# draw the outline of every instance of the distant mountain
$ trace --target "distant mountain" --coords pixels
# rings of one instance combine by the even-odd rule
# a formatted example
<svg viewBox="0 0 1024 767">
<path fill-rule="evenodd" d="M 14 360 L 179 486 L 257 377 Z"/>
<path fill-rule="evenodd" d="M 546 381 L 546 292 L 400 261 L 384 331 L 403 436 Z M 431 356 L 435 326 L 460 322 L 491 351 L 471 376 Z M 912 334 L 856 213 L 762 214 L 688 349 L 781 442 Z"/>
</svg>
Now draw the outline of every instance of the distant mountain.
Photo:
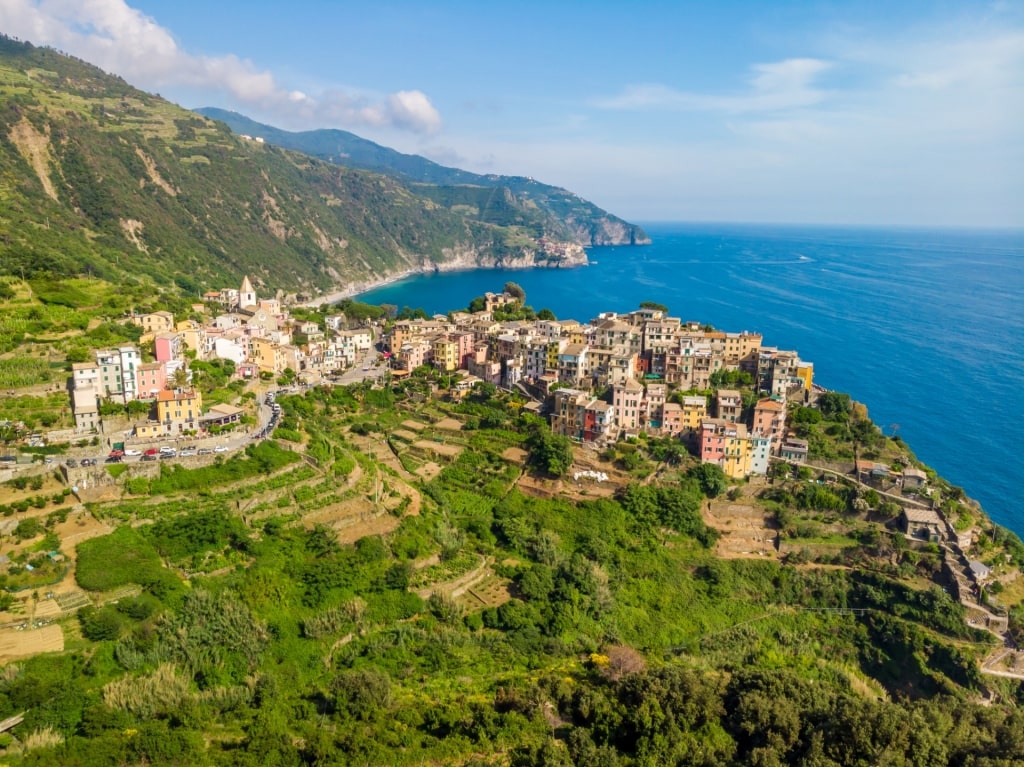
<svg viewBox="0 0 1024 767">
<path fill-rule="evenodd" d="M 497 191 L 492 201 L 480 200 L 479 216 L 444 206 L 436 186 L 424 190 L 397 177 L 344 167 L 267 143 L 239 138 L 226 127 L 138 89 L 92 65 L 59 52 L 0 37 L 0 274 L 61 278 L 87 274 L 111 280 L 176 284 L 189 292 L 237 282 L 247 273 L 263 288 L 308 293 L 355 289 L 401 273 L 487 266 L 564 266 L 587 262 L 582 248 L 549 213 L 535 209 L 518 197 Z"/>
<path fill-rule="evenodd" d="M 521 176 L 483 175 L 441 165 L 421 156 L 401 153 L 343 130 L 329 129 L 298 132 L 290 132 L 257 122 L 239 113 L 210 107 L 195 110 L 200 114 L 228 125 L 235 133 L 260 138 L 274 145 L 301 152 L 346 167 L 383 173 L 408 183 L 418 192 L 457 210 L 477 206 L 476 214 L 485 220 L 489 210 L 486 203 L 492 199 L 500 200 L 503 207 L 516 203 L 503 195 L 470 190 L 420 189 L 421 185 L 440 187 L 476 187 L 510 191 L 524 210 L 534 208 L 550 215 L 564 227 L 558 234 L 587 246 L 598 245 L 649 244 L 650 240 L 641 228 L 612 215 L 570 191 Z"/>
</svg>

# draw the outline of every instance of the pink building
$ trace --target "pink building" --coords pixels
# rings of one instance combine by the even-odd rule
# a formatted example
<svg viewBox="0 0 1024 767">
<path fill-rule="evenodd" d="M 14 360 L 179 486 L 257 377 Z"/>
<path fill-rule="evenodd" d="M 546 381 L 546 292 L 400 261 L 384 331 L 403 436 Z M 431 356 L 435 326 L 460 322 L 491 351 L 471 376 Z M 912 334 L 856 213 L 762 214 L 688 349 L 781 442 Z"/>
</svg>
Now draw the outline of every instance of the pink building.
<svg viewBox="0 0 1024 767">
<path fill-rule="evenodd" d="M 773 453 L 778 448 L 785 433 L 786 408 L 783 402 L 766 398 L 758 401 L 754 410 L 752 422 L 752 431 L 770 439 Z"/>
<path fill-rule="evenodd" d="M 675 402 L 667 402 L 662 407 L 661 426 L 662 434 L 670 436 L 677 436 L 681 434 L 683 430 L 683 417 L 682 406 Z"/>
<path fill-rule="evenodd" d="M 475 338 L 473 333 L 455 333 L 450 335 L 451 340 L 455 341 L 458 345 L 457 354 L 459 366 L 464 368 L 467 367 L 469 358 L 473 356 L 475 344 Z"/>
<path fill-rule="evenodd" d="M 167 362 L 180 359 L 182 355 L 183 348 L 181 336 L 176 333 L 159 333 L 154 340 L 154 351 L 157 362 Z"/>
<path fill-rule="evenodd" d="M 136 391 L 138 399 L 151 399 L 156 397 L 158 393 L 167 387 L 167 375 L 166 364 L 162 362 L 143 363 L 136 367 Z"/>
</svg>

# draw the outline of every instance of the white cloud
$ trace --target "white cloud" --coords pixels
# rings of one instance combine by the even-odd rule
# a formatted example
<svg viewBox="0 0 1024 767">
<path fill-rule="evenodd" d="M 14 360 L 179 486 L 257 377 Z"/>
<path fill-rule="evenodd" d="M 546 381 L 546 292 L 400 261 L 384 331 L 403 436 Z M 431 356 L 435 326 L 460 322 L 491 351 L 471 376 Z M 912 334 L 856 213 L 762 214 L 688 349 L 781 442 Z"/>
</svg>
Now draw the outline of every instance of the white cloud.
<svg viewBox="0 0 1024 767">
<path fill-rule="evenodd" d="M 389 96 L 387 101 L 390 112 L 396 125 L 400 127 L 404 126 L 417 131 L 435 132 L 440 129 L 441 123 L 440 115 L 426 95 L 419 91 L 400 91 Z"/>
<path fill-rule="evenodd" d="M 286 118 L 296 113 L 308 120 L 356 126 L 392 127 L 418 133 L 433 133 L 441 128 L 441 117 L 426 95 L 414 89 L 376 98 L 330 90 L 316 97 L 283 87 L 269 71 L 259 69 L 253 62 L 232 55 L 214 56 L 193 55 L 181 49 L 168 30 L 122 0 L 0 0 L 0 28 L 7 34 L 70 53 L 117 74 L 144 88 L 184 87 L 217 89 L 244 104 Z"/>
<path fill-rule="evenodd" d="M 641 109 L 694 110 L 733 113 L 764 112 L 810 105 L 822 101 L 827 93 L 813 86 L 814 79 L 831 67 L 830 62 L 811 58 L 793 58 L 777 62 L 753 65 L 748 92 L 738 95 L 711 95 L 678 90 L 662 84 L 629 85 L 619 95 L 594 100 L 593 105 L 606 109 L 633 110 Z"/>
</svg>

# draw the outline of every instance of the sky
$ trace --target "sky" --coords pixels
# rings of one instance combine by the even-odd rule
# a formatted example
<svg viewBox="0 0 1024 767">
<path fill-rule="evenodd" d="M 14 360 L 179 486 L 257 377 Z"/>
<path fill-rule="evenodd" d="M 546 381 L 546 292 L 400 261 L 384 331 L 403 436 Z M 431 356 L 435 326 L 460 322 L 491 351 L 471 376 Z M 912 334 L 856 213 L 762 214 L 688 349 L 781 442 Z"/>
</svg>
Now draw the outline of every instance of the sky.
<svg viewBox="0 0 1024 767">
<path fill-rule="evenodd" d="M 289 3 L 246 0 L 0 0 L 0 32 L 71 53 L 187 107 L 218 106 L 285 129 L 341 128 L 390 147 L 475 172 L 529 176 L 573 191 L 618 215 L 633 221 L 717 221 L 871 225 L 1024 227 L 1024 0 L 1014 2 L 721 0 L 715 3 L 522 0 L 514 3 L 293 0 Z"/>
</svg>

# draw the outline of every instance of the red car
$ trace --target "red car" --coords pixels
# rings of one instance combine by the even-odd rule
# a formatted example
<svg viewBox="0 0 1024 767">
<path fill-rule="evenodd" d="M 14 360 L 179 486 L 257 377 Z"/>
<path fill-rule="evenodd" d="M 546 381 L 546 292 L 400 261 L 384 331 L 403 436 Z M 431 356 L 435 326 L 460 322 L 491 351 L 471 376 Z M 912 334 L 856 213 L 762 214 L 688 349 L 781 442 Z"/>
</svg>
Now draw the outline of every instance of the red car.
<svg viewBox="0 0 1024 767">
<path fill-rule="evenodd" d="M 144 453 L 145 456 L 155 456 L 159 453 L 158 449 L 154 448 L 149 448 L 151 449 L 147 449 Z"/>
</svg>

